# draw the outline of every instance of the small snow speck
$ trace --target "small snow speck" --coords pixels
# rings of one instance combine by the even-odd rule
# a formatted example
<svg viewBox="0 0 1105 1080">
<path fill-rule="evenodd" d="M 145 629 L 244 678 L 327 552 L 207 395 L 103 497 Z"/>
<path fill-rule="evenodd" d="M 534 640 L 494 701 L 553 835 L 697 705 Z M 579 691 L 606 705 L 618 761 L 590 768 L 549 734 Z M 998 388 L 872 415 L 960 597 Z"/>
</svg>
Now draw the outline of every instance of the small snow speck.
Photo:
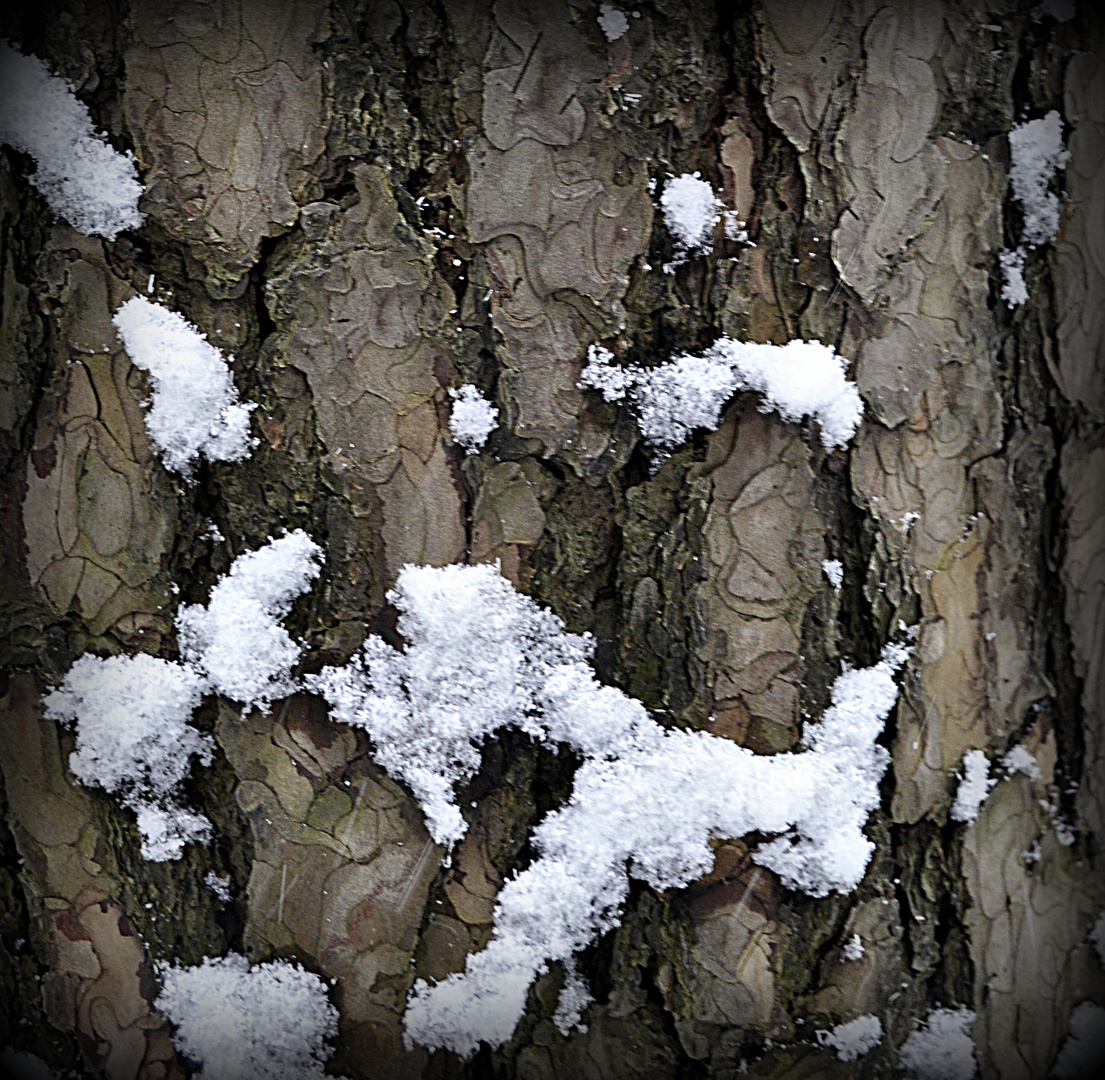
<svg viewBox="0 0 1105 1080">
<path fill-rule="evenodd" d="M 990 789 L 996 781 L 989 776 L 989 762 L 984 752 L 978 749 L 967 752 L 963 757 L 961 778 L 951 812 L 952 819 L 959 822 L 969 822 L 977 818 L 981 807 Z"/>
<path fill-rule="evenodd" d="M 825 575 L 835 590 L 840 590 L 843 583 L 843 566 L 840 560 L 832 559 L 827 559 L 822 561 L 822 568 Z"/>
</svg>

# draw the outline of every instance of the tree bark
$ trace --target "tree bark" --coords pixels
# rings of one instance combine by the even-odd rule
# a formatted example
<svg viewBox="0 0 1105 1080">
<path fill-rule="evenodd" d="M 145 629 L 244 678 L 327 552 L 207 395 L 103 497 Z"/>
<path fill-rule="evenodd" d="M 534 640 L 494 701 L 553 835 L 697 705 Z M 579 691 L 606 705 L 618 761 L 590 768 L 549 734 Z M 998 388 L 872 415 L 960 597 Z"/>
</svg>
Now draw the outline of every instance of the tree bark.
<svg viewBox="0 0 1105 1080">
<path fill-rule="evenodd" d="M 899 1047 L 934 1004 L 969 1006 L 980 1076 L 1017 1080 L 1046 1077 L 1080 1001 L 1105 1004 L 1105 974 L 1087 936 L 1105 906 L 1105 482 L 1105 28 L 1087 3 L 1066 23 L 999 0 L 977 13 L 958 3 L 641 0 L 624 35 L 607 42 L 591 0 L 214 0 L 45 0 L 6 9 L 1 33 L 69 79 L 116 147 L 134 149 L 145 188 L 145 225 L 109 243 L 66 226 L 24 179 L 29 161 L 6 149 L 0 184 L 4 712 L 0 912 L 0 1040 L 60 1068 L 125 1080 L 189 1075 L 156 1009 L 157 965 L 242 951 L 253 960 L 290 957 L 328 980 L 342 1020 L 330 1072 L 349 1077 L 631 1078 L 876 1076 L 896 1072 Z M 643 701 L 666 724 L 705 729 L 766 754 L 797 747 L 804 718 L 820 715 L 841 662 L 869 666 L 901 622 L 920 630 L 885 741 L 893 760 L 867 831 L 878 848 L 856 891 L 811 901 L 751 862 L 753 838 L 718 841 L 713 871 L 689 888 L 663 895 L 636 885 L 619 926 L 580 957 L 595 997 L 582 1030 L 563 1037 L 550 1020 L 565 973 L 557 964 L 536 982 L 513 1040 L 467 1060 L 402 1044 L 402 1012 L 414 978 L 442 979 L 491 938 L 497 888 L 532 858 L 529 830 L 570 795 L 573 760 L 504 732 L 460 800 L 471 826 L 447 868 L 409 792 L 374 764 L 366 735 L 330 721 L 322 699 L 299 693 L 262 716 L 210 698 L 195 719 L 219 744 L 188 790 L 218 834 L 174 863 L 142 860 L 133 814 L 66 771 L 74 735 L 43 718 L 42 696 L 83 652 L 176 654 L 176 606 L 203 601 L 235 557 L 296 526 L 326 548 L 324 575 L 287 623 L 307 648 L 302 671 L 345 661 L 370 632 L 400 643 L 387 593 L 403 565 L 498 561 L 506 578 L 594 641 L 597 676 Z M 647 367 L 725 336 L 760 342 L 824 340 L 850 359 L 867 415 L 851 446 L 828 454 L 810 429 L 758 411 L 756 395 L 736 395 L 715 432 L 699 431 L 655 470 L 631 412 L 578 385 L 591 342 Z M 228 352 L 258 440 L 248 461 L 203 465 L 190 485 L 166 473 L 144 429 L 145 381 L 114 335 L 111 314 L 153 279 L 155 299 L 181 312 Z M 1018 243 L 1021 213 L 1008 191 L 1010 125 L 1056 108 L 1068 143 L 1059 239 L 1028 253 L 1029 303 L 1011 310 L 1002 302 L 998 250 Z M 650 181 L 696 170 L 720 191 L 755 243 L 725 241 L 666 275 L 673 244 L 654 207 Z M 1041 772 L 1002 779 L 968 825 L 949 819 L 962 755 L 981 748 L 994 760 L 1023 743 Z M 500 425 L 482 452 L 468 456 L 449 437 L 449 388 L 473 382 L 500 408 Z M 882 1021 L 883 1045 L 846 1064 L 813 1033 L 870 1012 Z M 230 879 L 228 904 L 203 883 L 209 871 Z M 829 557 L 844 565 L 839 591 L 821 571 Z M 841 949 L 858 932 L 866 953 L 848 962 Z"/>
</svg>

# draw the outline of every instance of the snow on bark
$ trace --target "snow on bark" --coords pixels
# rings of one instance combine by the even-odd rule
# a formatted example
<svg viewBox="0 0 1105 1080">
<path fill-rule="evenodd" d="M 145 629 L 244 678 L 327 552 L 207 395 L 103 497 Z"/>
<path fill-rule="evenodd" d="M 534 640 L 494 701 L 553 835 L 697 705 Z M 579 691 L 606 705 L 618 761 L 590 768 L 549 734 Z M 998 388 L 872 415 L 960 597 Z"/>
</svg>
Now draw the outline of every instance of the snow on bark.
<svg viewBox="0 0 1105 1080">
<path fill-rule="evenodd" d="M 473 453 L 481 449 L 498 422 L 498 411 L 472 384 L 466 384 L 458 389 L 450 389 L 450 395 L 454 401 L 450 415 L 449 425 L 455 442 L 465 448 L 466 453 Z"/>
<path fill-rule="evenodd" d="M 139 228 L 145 216 L 138 211 L 138 201 L 143 192 L 132 153 L 115 151 L 102 134 L 95 133 L 88 108 L 75 96 L 71 82 L 51 74 L 45 62 L 34 55 L 25 55 L 8 41 L 0 41 L 0 141 L 35 159 L 37 169 L 27 178 L 43 195 L 52 210 L 79 231 L 113 240 L 121 230 Z"/>
<path fill-rule="evenodd" d="M 899 1061 L 910 1080 L 972 1080 L 977 1070 L 971 1033 L 976 1017 L 975 1013 L 964 1006 L 957 1009 L 937 1008 L 930 1011 L 924 1021 L 916 1022 L 915 1028 L 899 1051 Z"/>
<path fill-rule="evenodd" d="M 291 693 L 297 687 L 290 674 L 302 651 L 279 621 L 288 614 L 295 599 L 307 590 L 320 571 L 321 549 L 303 530 L 296 530 L 255 551 L 239 556 L 212 590 L 207 606 L 192 605 L 179 611 L 176 622 L 183 658 L 205 677 L 211 689 L 248 706 L 265 706 L 274 698 Z"/>
<path fill-rule="evenodd" d="M 324 1065 L 333 1052 L 324 1040 L 337 1034 L 338 1011 L 329 1001 L 324 980 L 295 964 L 279 960 L 250 967 L 246 958 L 233 953 L 189 968 L 159 967 L 163 988 L 154 1005 L 177 1026 L 174 1042 L 178 1050 L 198 1065 L 197 1080 L 297 1080 L 325 1077 Z"/>
<path fill-rule="evenodd" d="M 819 1044 L 835 1049 L 840 1060 L 847 1062 L 852 1062 L 865 1055 L 881 1044 L 883 1036 L 881 1023 L 875 1015 L 864 1015 L 853 1020 L 836 1026 L 830 1031 L 818 1031 L 817 1036 Z"/>
<path fill-rule="evenodd" d="M 782 346 L 744 342 L 722 337 L 700 356 L 684 354 L 651 370 L 634 365 L 617 367 L 611 351 L 592 344 L 580 383 L 602 391 L 605 401 L 633 400 L 643 436 L 652 445 L 666 452 L 685 441 L 695 428 L 716 429 L 725 403 L 738 391 L 756 391 L 762 395 L 761 412 L 776 411 L 786 420 L 796 422 L 808 416 L 818 419 L 822 442 L 828 450 L 848 445 L 863 416 L 863 403 L 856 385 L 845 378 L 847 363 L 831 346 L 814 341 L 794 340 Z"/>
<path fill-rule="evenodd" d="M 143 654 L 102 659 L 91 654 L 80 657 L 68 672 L 60 688 L 45 697 L 46 717 L 76 727 L 77 747 L 68 760 L 71 771 L 83 784 L 122 794 L 124 804 L 136 810 L 144 858 L 157 861 L 179 858 L 185 842 L 207 840 L 211 827 L 207 819 L 180 806 L 180 786 L 189 771 L 193 755 L 208 764 L 212 753 L 212 740 L 189 725 L 191 714 L 202 698 L 205 679 L 190 667 Z"/>
<path fill-rule="evenodd" d="M 238 461 L 250 456 L 249 417 L 253 404 L 241 404 L 225 356 L 181 315 L 145 298 L 135 296 L 119 307 L 113 322 L 134 365 L 150 373 L 152 392 L 146 416 L 147 429 L 167 468 L 188 478 L 201 455 L 209 460 Z"/>
<path fill-rule="evenodd" d="M 989 774 L 989 762 L 984 752 L 976 749 L 966 753 L 963 758 L 961 778 L 951 812 L 952 820 L 965 823 L 972 821 L 977 817 L 989 791 L 996 781 Z"/>
<path fill-rule="evenodd" d="M 410 643 L 403 653 L 374 636 L 345 668 L 328 668 L 306 682 L 330 701 L 335 719 L 365 728 L 374 740 L 378 764 L 408 783 L 423 806 L 433 839 L 451 845 L 466 829 L 453 795 L 456 785 L 479 768 L 479 745 L 496 730 L 510 725 L 551 743 L 566 742 L 584 756 L 569 804 L 546 818 L 533 835 L 540 859 L 502 888 L 495 913 L 496 936 L 484 951 L 469 957 L 467 970 L 431 987 L 417 983 L 405 1017 L 408 1039 L 469 1055 L 482 1040 L 497 1046 L 509 1038 L 524 1009 L 528 985 L 553 960 L 565 961 L 619 921 L 631 874 L 660 889 L 682 886 L 704 874 L 712 863 L 711 836 L 739 837 L 753 831 L 781 834 L 754 855 L 792 887 L 818 897 L 856 887 L 874 848 L 861 829 L 879 799 L 878 785 L 890 757 L 875 741 L 898 697 L 893 675 L 908 656 L 905 647 L 889 646 L 873 668 L 847 671 L 834 682 L 831 709 L 804 734 L 805 752 L 766 757 L 707 733 L 663 729 L 632 697 L 597 682 L 588 664 L 591 640 L 564 632 L 559 619 L 513 589 L 493 566 L 406 567 L 389 598 L 400 612 L 398 630 Z"/>
</svg>

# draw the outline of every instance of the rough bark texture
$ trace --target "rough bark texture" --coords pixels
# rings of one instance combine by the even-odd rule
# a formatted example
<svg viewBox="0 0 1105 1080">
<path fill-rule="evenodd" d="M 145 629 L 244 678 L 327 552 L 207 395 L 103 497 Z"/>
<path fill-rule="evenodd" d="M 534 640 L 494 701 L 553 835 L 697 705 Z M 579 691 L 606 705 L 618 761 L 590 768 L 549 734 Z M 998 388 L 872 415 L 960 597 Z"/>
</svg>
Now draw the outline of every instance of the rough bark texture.
<svg viewBox="0 0 1105 1080">
<path fill-rule="evenodd" d="M 106 244 L 54 219 L 7 148 L 0 180 L 4 720 L 0 905 L 0 1042 L 111 1080 L 186 1076 L 158 1014 L 153 963 L 244 950 L 251 958 L 293 957 L 331 981 L 342 1024 L 331 1072 L 356 1077 L 655 1078 L 755 1076 L 796 1078 L 890 1074 L 914 1020 L 935 1003 L 969 1005 L 982 1077 L 1044 1078 L 1081 1000 L 1105 1003 L 1105 975 L 1086 935 L 1105 904 L 1105 393 L 1105 29 L 1087 3 L 1073 22 L 1030 19 L 1027 3 L 771 1 L 738 7 L 691 0 L 640 0 L 625 36 L 607 43 L 590 0 L 108 0 L 40 3 L 5 9 L 3 33 L 71 79 L 115 144 L 135 150 L 146 188 L 144 228 Z M 73 735 L 42 719 L 41 696 L 82 652 L 175 654 L 175 606 L 200 601 L 233 558 L 286 527 L 304 527 L 327 549 L 324 577 L 288 623 L 307 645 L 305 671 L 347 658 L 368 632 L 395 632 L 386 594 L 403 564 L 501 560 L 503 574 L 597 643 L 596 670 L 675 725 L 704 726 L 765 754 L 795 746 L 803 718 L 821 711 L 841 660 L 868 665 L 900 619 L 921 629 L 886 742 L 894 757 L 870 831 L 878 852 L 855 893 L 816 901 L 785 891 L 739 839 L 719 843 L 713 873 L 678 895 L 636 889 L 620 926 L 581 958 L 596 996 L 585 1032 L 562 1037 L 550 1020 L 564 972 L 542 976 L 512 1042 L 469 1060 L 402 1047 L 401 1015 L 414 977 L 442 978 L 489 939 L 497 887 L 531 858 L 528 829 L 571 792 L 572 762 L 509 734 L 493 742 L 461 803 L 472 826 L 446 870 L 410 794 L 373 764 L 365 735 L 332 723 L 321 700 L 299 694 L 262 716 L 210 701 L 199 716 L 220 749 L 189 792 L 217 826 L 217 841 L 169 864 L 142 861 L 132 814 L 66 772 Z M 590 342 L 647 365 L 723 335 L 759 341 L 820 338 L 851 359 L 868 415 L 851 448 L 826 455 L 816 437 L 737 396 L 714 433 L 699 433 L 652 474 L 632 415 L 576 385 Z M 110 315 L 153 274 L 156 294 L 229 351 L 260 442 L 247 462 L 204 467 L 190 486 L 167 475 L 144 430 L 144 380 L 115 339 Z M 1060 109 L 1069 147 L 1059 240 L 1028 255 L 1029 304 L 1010 313 L 999 299 L 998 251 L 1020 237 L 1007 182 L 1011 123 Z M 665 275 L 672 243 L 654 210 L 648 180 L 699 169 L 747 223 L 756 247 L 729 242 Z M 957 765 L 972 747 L 996 756 L 1023 741 L 1042 770 L 1000 781 L 971 825 L 949 820 Z M 502 425 L 481 454 L 466 456 L 448 437 L 448 390 L 472 381 L 498 404 Z M 881 1017 L 884 1045 L 851 1065 L 816 1044 L 812 1033 L 866 1012 Z M 202 883 L 210 869 L 231 876 L 229 905 Z M 839 593 L 820 569 L 829 556 L 845 566 Z M 858 931 L 868 950 L 848 963 L 841 946 Z M 1058 842 L 1055 814 L 1074 825 L 1074 845 Z"/>
</svg>

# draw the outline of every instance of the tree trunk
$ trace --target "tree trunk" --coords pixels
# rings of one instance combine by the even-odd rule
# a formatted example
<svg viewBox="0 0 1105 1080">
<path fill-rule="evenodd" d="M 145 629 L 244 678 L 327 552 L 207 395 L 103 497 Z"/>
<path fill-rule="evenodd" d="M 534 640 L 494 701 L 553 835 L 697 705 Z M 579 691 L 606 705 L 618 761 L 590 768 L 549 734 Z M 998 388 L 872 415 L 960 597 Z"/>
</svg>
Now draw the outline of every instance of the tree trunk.
<svg viewBox="0 0 1105 1080">
<path fill-rule="evenodd" d="M 30 160 L 7 150 L 0 191 L 5 716 L 0 887 L 0 1044 L 35 1053 L 53 1067 L 126 1080 L 190 1074 L 157 1010 L 158 966 L 243 951 L 252 961 L 286 957 L 325 977 L 342 1020 L 329 1072 L 347 1077 L 600 1078 L 894 1075 L 900 1046 L 934 1005 L 969 1007 L 981 1077 L 1046 1077 L 1079 1002 L 1105 1003 L 1105 974 L 1087 936 L 1105 905 L 1100 846 L 1105 837 L 1105 411 L 1102 313 L 1105 309 L 1105 29 L 1086 3 L 1068 22 L 999 0 L 979 14 L 958 3 L 641 1 L 609 42 L 591 0 L 214 0 L 45 0 L 5 10 L 2 34 L 70 79 L 116 147 L 134 149 L 145 188 L 145 224 L 110 243 L 67 226 L 24 179 Z M 901 624 L 920 627 L 884 741 L 893 758 L 867 829 L 877 851 L 854 892 L 812 900 L 751 861 L 757 837 L 718 839 L 711 873 L 664 895 L 636 882 L 619 924 L 578 958 L 596 999 L 568 1037 L 551 1020 L 565 972 L 557 963 L 536 981 L 513 1039 L 470 1059 L 403 1045 L 402 1016 L 415 978 L 442 979 L 491 938 L 496 890 L 533 858 L 530 829 L 571 794 L 573 760 L 510 731 L 491 741 L 460 801 L 471 827 L 447 866 L 408 790 L 376 765 L 365 733 L 332 722 L 323 700 L 301 692 L 261 714 L 209 697 L 194 721 L 218 740 L 214 762 L 193 772 L 188 796 L 215 824 L 216 838 L 167 863 L 143 860 L 132 811 L 67 772 L 74 734 L 43 717 L 42 697 L 83 653 L 177 656 L 176 607 L 203 601 L 235 557 L 299 526 L 326 549 L 323 575 L 286 623 L 305 648 L 303 672 L 346 661 L 370 632 L 401 645 L 387 594 L 403 565 L 489 562 L 577 633 L 594 634 L 596 676 L 644 702 L 665 725 L 710 730 L 765 755 L 799 748 L 803 719 L 821 714 L 842 661 L 867 667 Z M 700 430 L 662 462 L 642 441 L 634 412 L 578 384 L 592 342 L 647 368 L 724 336 L 750 341 L 823 340 L 849 360 L 867 412 L 850 446 L 828 453 L 810 428 L 759 411 L 757 394 L 736 394 L 715 431 Z M 112 313 L 136 293 L 178 310 L 228 353 L 258 441 L 247 461 L 204 464 L 189 484 L 165 471 L 144 427 L 145 382 L 112 330 Z M 1027 252 L 1028 303 L 1011 309 L 1002 301 L 998 251 L 1018 244 L 1022 215 L 1008 188 L 1012 124 L 1060 110 L 1068 148 L 1058 240 Z M 665 273 L 674 244 L 655 207 L 652 182 L 699 171 L 749 232 Z M 1021 744 L 1040 771 L 1000 779 L 971 823 L 949 817 L 963 754 L 980 748 L 994 761 Z M 449 436 L 450 387 L 472 382 L 499 408 L 500 427 L 469 456 Z M 882 1045 L 848 1064 L 814 1034 L 866 1013 L 881 1019 Z M 228 903 L 203 882 L 210 870 L 230 881 Z M 828 558 L 844 567 L 839 590 L 821 570 Z M 866 951 L 847 961 L 842 947 L 858 933 Z"/>
</svg>

